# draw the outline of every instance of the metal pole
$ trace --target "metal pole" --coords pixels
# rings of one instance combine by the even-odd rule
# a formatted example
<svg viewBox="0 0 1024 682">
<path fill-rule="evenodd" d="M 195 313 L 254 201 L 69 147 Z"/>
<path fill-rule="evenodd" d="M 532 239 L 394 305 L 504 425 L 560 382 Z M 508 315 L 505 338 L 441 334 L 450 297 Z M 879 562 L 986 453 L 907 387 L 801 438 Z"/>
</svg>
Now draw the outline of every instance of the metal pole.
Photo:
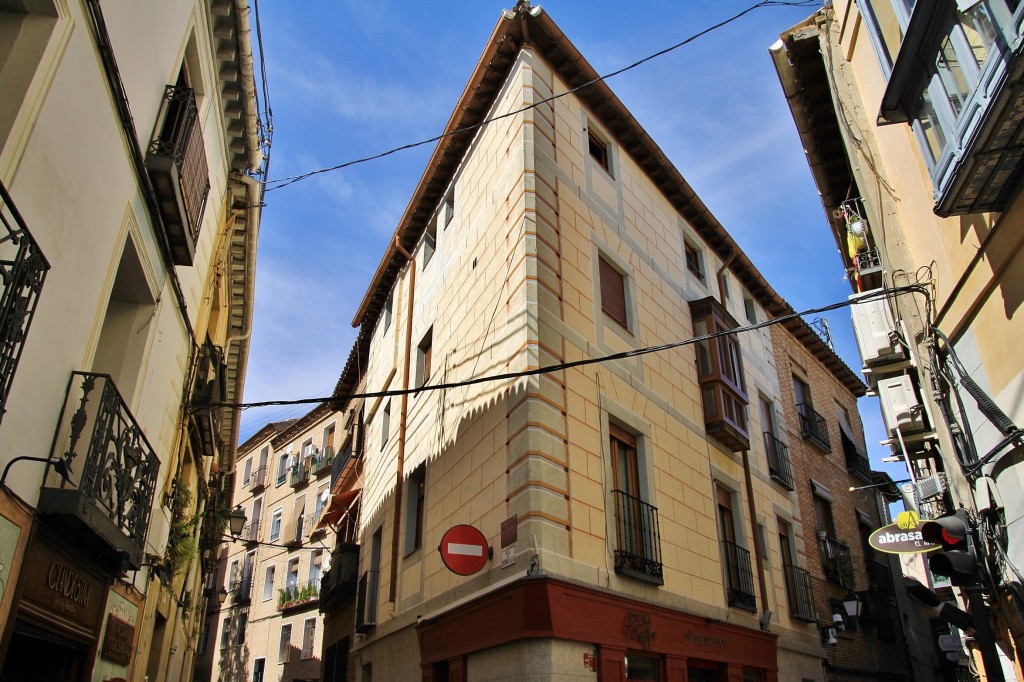
<svg viewBox="0 0 1024 682">
<path fill-rule="evenodd" d="M 963 587 L 968 597 L 969 608 L 975 632 L 975 641 L 981 652 L 988 682 L 1006 682 L 995 643 L 995 637 L 988 620 L 986 607 L 983 597 L 984 588 L 979 584 Z"/>
</svg>

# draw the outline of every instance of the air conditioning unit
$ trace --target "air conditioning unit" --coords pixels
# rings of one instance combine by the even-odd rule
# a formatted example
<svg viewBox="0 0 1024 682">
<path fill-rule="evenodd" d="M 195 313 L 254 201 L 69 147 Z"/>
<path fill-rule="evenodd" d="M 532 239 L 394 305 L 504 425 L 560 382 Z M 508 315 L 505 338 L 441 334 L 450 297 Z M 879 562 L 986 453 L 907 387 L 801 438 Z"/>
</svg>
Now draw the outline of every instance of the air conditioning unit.
<svg viewBox="0 0 1024 682">
<path fill-rule="evenodd" d="M 859 350 L 865 366 L 871 367 L 905 360 L 906 354 L 887 300 L 881 299 L 857 302 L 864 295 L 853 295 L 849 299 L 854 302 L 851 307 L 852 321 Z"/>
<path fill-rule="evenodd" d="M 909 375 L 903 375 L 879 379 L 877 386 L 878 397 L 887 430 L 891 433 L 898 431 L 904 434 L 920 432 L 925 429 L 924 413 L 916 394 L 913 384 Z"/>
<path fill-rule="evenodd" d="M 916 482 L 915 496 L 920 503 L 943 494 L 945 490 L 945 486 L 943 478 L 941 474 L 935 474 Z"/>
</svg>

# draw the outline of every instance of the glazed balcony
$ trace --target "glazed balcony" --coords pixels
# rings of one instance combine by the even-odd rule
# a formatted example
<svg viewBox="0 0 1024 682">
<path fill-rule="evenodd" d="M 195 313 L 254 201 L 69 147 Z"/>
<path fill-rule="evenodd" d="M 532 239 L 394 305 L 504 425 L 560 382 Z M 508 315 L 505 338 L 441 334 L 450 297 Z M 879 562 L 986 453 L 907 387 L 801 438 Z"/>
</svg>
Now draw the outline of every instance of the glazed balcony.
<svg viewBox="0 0 1024 682">
<path fill-rule="evenodd" d="M 277 610 L 281 612 L 309 607 L 317 603 L 319 599 L 321 580 L 318 578 L 301 583 L 290 584 L 283 588 L 278 590 L 278 597 Z"/>
<path fill-rule="evenodd" d="M 802 438 L 811 442 L 826 453 L 831 453 L 831 445 L 826 420 L 808 404 L 802 403 L 797 405 Z"/>
<path fill-rule="evenodd" d="M 64 526 L 100 559 L 120 568 L 137 569 L 141 567 L 160 462 L 109 375 L 75 372 L 71 377 L 54 440 L 53 450 L 39 498 L 38 511 Z"/>
<path fill-rule="evenodd" d="M 810 622 L 816 621 L 810 573 L 796 566 L 790 565 L 783 566 L 790 617 Z"/>
<path fill-rule="evenodd" d="M 0 237 L 0 345 L 0 421 L 2 421 L 6 403 L 21 354 L 49 266 L 38 245 L 34 240 L 4 185 L 0 182 L 0 223 L 3 227 Z"/>
<path fill-rule="evenodd" d="M 177 265 L 192 265 L 203 212 L 210 188 L 209 176 L 202 130 L 197 120 L 198 112 L 195 93 L 191 88 L 167 85 L 165 91 L 156 133 L 150 145 L 145 163 L 156 197 L 164 229 L 171 248 L 173 262 Z"/>
<path fill-rule="evenodd" d="M 726 591 L 729 606 L 743 609 L 752 612 L 756 612 L 756 600 L 754 584 L 754 580 L 749 551 L 730 541 L 722 541 L 722 552 L 725 565 Z"/>
<path fill-rule="evenodd" d="M 614 499 L 617 537 L 617 548 L 614 554 L 615 572 L 659 585 L 663 584 L 663 566 L 661 561 L 659 519 L 657 508 L 638 498 L 619 490 L 613 490 L 612 494 Z"/>
<path fill-rule="evenodd" d="M 764 432 L 763 434 L 767 456 L 768 467 L 771 478 L 790 491 L 794 490 L 794 481 L 788 448 L 776 437 L 771 432 Z"/>
<path fill-rule="evenodd" d="M 331 568 L 326 572 L 321 580 L 320 605 L 320 610 L 325 613 L 330 613 L 338 611 L 350 602 L 356 595 L 359 584 L 358 571 L 360 548 L 359 544 L 339 543 L 333 551 L 331 561 Z"/>
</svg>

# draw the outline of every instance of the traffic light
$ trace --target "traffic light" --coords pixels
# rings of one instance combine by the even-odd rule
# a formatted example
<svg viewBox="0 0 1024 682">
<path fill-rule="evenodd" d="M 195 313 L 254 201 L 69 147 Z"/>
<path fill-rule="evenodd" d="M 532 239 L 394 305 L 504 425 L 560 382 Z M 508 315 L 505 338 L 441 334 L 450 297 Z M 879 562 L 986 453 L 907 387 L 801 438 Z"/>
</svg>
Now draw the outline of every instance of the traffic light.
<svg viewBox="0 0 1024 682">
<path fill-rule="evenodd" d="M 922 522 L 918 528 L 923 540 L 940 545 L 942 549 L 931 554 L 929 564 L 931 571 L 936 575 L 949 577 L 953 585 L 960 586 L 972 585 L 980 580 L 979 567 L 970 521 L 965 510 L 959 510 L 952 515 L 945 516 L 938 519 Z"/>
</svg>

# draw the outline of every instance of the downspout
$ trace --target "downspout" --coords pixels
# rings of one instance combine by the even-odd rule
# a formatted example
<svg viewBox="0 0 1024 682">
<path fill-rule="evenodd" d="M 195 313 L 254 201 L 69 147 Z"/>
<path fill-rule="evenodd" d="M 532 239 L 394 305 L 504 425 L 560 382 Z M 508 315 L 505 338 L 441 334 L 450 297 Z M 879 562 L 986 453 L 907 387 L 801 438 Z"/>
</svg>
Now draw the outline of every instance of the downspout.
<svg viewBox="0 0 1024 682">
<path fill-rule="evenodd" d="M 397 582 L 404 467 L 404 463 L 407 427 L 408 393 L 410 377 L 412 330 L 415 283 L 415 259 L 402 246 L 396 234 L 393 244 L 395 249 L 404 256 L 409 267 L 409 292 L 407 310 L 404 368 L 401 403 L 395 491 L 395 498 L 389 592 L 389 602 L 395 602 Z"/>
<path fill-rule="evenodd" d="M 753 545 L 761 600 L 761 628 L 767 630 L 769 620 L 765 615 L 769 613 L 768 593 L 764 573 L 764 559 L 762 554 L 761 537 L 756 511 L 749 458 L 749 450 L 745 449 L 742 452 L 742 464 L 744 472 L 745 485 L 747 489 L 747 497 L 748 507 L 754 539 Z"/>
</svg>

